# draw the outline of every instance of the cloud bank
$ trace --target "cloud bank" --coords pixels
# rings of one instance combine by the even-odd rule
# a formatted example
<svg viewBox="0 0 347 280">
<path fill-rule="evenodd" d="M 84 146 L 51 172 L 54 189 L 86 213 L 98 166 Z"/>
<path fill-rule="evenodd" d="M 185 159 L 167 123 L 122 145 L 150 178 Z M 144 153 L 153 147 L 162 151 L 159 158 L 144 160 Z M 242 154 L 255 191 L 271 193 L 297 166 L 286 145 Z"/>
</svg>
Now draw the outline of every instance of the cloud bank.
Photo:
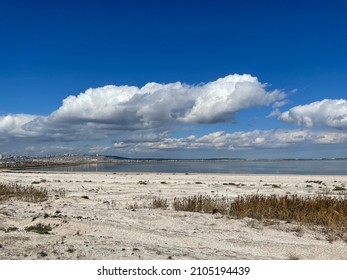
<svg viewBox="0 0 347 280">
<path fill-rule="evenodd" d="M 315 102 L 305 105 L 297 106 L 283 113 L 279 117 L 279 119 L 286 122 L 304 126 L 309 127 L 323 125 L 328 127 L 342 129 L 347 128 L 347 100 L 342 99 L 338 100 L 330 99 L 324 99 L 324 100 Z"/>
<path fill-rule="evenodd" d="M 183 84 L 179 82 L 166 84 L 150 83 L 141 88 L 125 86 L 109 86 L 88 90 L 78 96 L 71 96 L 65 99 L 62 106 L 50 116 L 53 121 L 87 122 L 112 124 L 121 129 L 142 129 L 158 127 L 175 122 L 202 123 L 213 123 L 230 121 L 238 111 L 258 106 L 266 106 L 285 97 L 284 93 L 277 90 L 270 92 L 265 91 L 266 85 L 259 82 L 257 78 L 247 75 L 240 75 L 234 74 L 206 84 L 194 86 Z"/>
<path fill-rule="evenodd" d="M 0 116 L 0 139 L 2 138 L 15 137 L 20 137 L 33 136 L 33 135 L 32 131 L 31 131 L 26 128 L 26 124 L 27 124 L 38 118 L 38 116 L 25 114 L 18 114 L 12 115 L 13 114 L 5 116 Z"/>
<path fill-rule="evenodd" d="M 114 147 L 118 149 L 131 147 L 136 151 L 148 149 L 157 150 L 236 150 L 262 148 L 278 148 L 301 145 L 324 144 L 337 144 L 347 142 L 347 134 L 342 132 L 330 132 L 303 130 L 256 130 L 247 132 L 245 131 L 230 133 L 223 131 L 214 132 L 200 137 L 194 135 L 184 138 L 168 138 L 156 139 L 152 141 L 142 142 L 138 142 L 130 140 L 126 141 L 128 143 L 126 146 L 122 146 L 123 142 L 119 143 L 115 143 Z"/>
<path fill-rule="evenodd" d="M 266 106 L 285 98 L 285 93 L 277 90 L 266 92 L 266 85 L 259 82 L 257 78 L 250 75 L 234 75 L 227 76 L 206 84 L 198 85 L 187 85 L 179 82 L 166 84 L 149 83 L 141 88 L 133 86 L 107 86 L 88 90 L 76 96 L 70 96 L 63 100 L 62 106 L 48 116 L 14 115 L 0 117 L 0 133 L 7 136 L 20 137 L 43 137 L 47 138 L 71 140 L 75 139 L 94 138 L 111 135 L 118 131 L 128 131 L 152 129 L 165 129 L 179 123 L 212 123 L 232 121 L 236 113 L 242 110 L 260 106 Z"/>
<path fill-rule="evenodd" d="M 266 85 L 259 82 L 257 78 L 250 75 L 241 75 L 233 74 L 205 84 L 189 85 L 180 82 L 164 84 L 149 83 L 142 87 L 109 85 L 104 87 L 89 89 L 76 96 L 70 96 L 63 100 L 62 105 L 47 116 L 20 114 L 11 114 L 0 117 L 0 153 L 8 151 L 19 151 L 31 153 L 51 153 L 74 152 L 105 153 L 110 152 L 131 153 L 159 151 L 220 150 L 241 150 L 269 148 L 296 147 L 307 145 L 339 144 L 347 142 L 347 134 L 344 130 L 347 126 L 347 101 L 343 99 L 337 100 L 327 99 L 309 104 L 294 107 L 281 114 L 278 108 L 287 105 L 286 94 L 279 90 L 268 91 Z M 273 116 L 284 122 L 308 127 L 304 129 L 284 130 L 278 129 L 229 132 L 224 131 L 224 127 L 218 131 L 200 136 L 194 135 L 186 137 L 172 137 L 170 133 L 180 131 L 184 125 L 199 129 L 202 124 L 233 123 L 238 112 L 260 106 L 271 106 L 273 111 L 268 117 Z M 312 130 L 314 126 L 323 126 L 324 130 L 318 131 Z"/>
</svg>

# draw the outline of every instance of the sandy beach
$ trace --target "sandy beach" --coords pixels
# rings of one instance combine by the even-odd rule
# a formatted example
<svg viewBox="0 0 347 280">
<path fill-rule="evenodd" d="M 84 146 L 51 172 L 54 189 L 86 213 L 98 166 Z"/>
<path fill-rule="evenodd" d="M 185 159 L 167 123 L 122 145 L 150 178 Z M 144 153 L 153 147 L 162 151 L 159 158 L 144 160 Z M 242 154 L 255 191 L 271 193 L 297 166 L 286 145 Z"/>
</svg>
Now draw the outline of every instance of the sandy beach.
<svg viewBox="0 0 347 280">
<path fill-rule="evenodd" d="M 64 173 L 42 172 L 21 172 L 1 170 L 0 175 L 0 183 L 16 183 L 23 186 L 31 186 L 47 188 L 49 195 L 48 200 L 39 203 L 27 202 L 11 198 L 0 202 L 0 259 L 128 259 L 187 259 L 196 260 L 261 259 L 265 260 L 276 259 L 347 259 L 347 238 L 329 238 L 326 233 L 319 229 L 282 221 L 262 222 L 248 218 L 236 219 L 216 213 L 199 213 L 176 211 L 170 206 L 166 209 L 154 208 L 150 206 L 155 197 L 167 198 L 170 205 L 175 197 L 185 197 L 198 194 L 207 194 L 213 196 L 224 196 L 232 198 L 245 194 L 297 194 L 305 196 L 313 196 L 324 194 L 340 196 L 344 193 L 333 188 L 347 185 L 347 176 L 283 175 L 190 174 L 146 173 Z M 24 230 L 37 224 L 48 225 L 53 229 L 47 234 L 40 234 Z"/>
</svg>

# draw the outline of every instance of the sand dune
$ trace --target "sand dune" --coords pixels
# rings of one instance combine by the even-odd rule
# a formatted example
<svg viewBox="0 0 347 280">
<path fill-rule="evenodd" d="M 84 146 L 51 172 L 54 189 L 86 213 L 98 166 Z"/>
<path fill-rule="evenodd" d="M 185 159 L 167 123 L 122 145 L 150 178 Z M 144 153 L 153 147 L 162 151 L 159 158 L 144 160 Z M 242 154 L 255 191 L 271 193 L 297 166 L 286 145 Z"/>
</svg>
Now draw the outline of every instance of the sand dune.
<svg viewBox="0 0 347 280">
<path fill-rule="evenodd" d="M 172 209 L 152 209 L 150 205 L 154 197 L 163 197 L 171 201 L 176 197 L 204 194 L 234 197 L 243 194 L 263 193 L 268 194 L 297 194 L 308 196 L 330 193 L 342 195 L 332 191 L 335 186 L 347 185 L 347 176 L 250 175 L 210 174 L 104 173 L 76 173 L 20 172 L 0 171 L 0 183 L 15 182 L 24 186 L 30 185 L 47 188 L 49 192 L 49 200 L 38 203 L 29 203 L 13 199 L 0 201 L 0 259 L 234 259 L 347 259 L 347 242 L 340 238 L 330 238 L 318 228 L 312 228 L 280 221 L 265 223 L 247 218 L 239 220 L 224 216 L 220 214 L 183 212 Z M 48 225 L 52 228 L 49 234 L 40 234 L 33 232 L 27 232 L 26 228 L 37 224 Z M 306 181 L 322 181 L 322 184 Z"/>
</svg>

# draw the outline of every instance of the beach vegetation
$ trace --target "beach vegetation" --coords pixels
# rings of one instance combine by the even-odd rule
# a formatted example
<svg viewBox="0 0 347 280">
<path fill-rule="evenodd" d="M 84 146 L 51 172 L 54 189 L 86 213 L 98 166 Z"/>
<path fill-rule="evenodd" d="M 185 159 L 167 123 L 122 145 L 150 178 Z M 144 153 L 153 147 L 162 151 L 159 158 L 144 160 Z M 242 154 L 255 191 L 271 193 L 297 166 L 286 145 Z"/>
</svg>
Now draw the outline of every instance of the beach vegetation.
<svg viewBox="0 0 347 280">
<path fill-rule="evenodd" d="M 7 232 L 17 231 L 19 229 L 16 227 L 8 227 L 6 231 Z"/>
<path fill-rule="evenodd" d="M 143 185 L 147 185 L 148 183 L 148 181 L 139 181 L 138 184 Z"/>
<path fill-rule="evenodd" d="M 307 180 L 304 182 L 309 183 L 313 183 L 321 185 L 326 185 L 323 181 L 319 180 Z"/>
<path fill-rule="evenodd" d="M 173 204 L 174 209 L 180 211 L 186 211 L 212 213 L 216 211 L 224 215 L 239 219 L 248 217 L 262 221 L 267 220 L 282 220 L 291 223 L 298 223 L 302 225 L 306 225 L 321 226 L 329 230 L 345 232 L 347 229 L 347 199 L 327 196 L 309 197 L 302 197 L 298 195 L 270 195 L 254 194 L 252 195 L 242 195 L 234 199 L 223 197 L 214 197 L 207 195 L 198 195 L 186 197 L 175 198 Z"/>
<path fill-rule="evenodd" d="M 19 230 L 18 229 L 18 228 L 13 226 L 9 226 L 11 227 L 5 228 L 0 227 L 0 230 L 6 232 L 7 233 L 15 231 Z"/>
<path fill-rule="evenodd" d="M 155 209 L 158 208 L 163 209 L 167 209 L 169 206 L 168 200 L 160 197 L 157 197 L 153 198 L 153 200 L 151 204 L 151 208 Z"/>
<path fill-rule="evenodd" d="M 223 183 L 224 186 L 234 186 L 239 187 L 246 186 L 246 184 L 240 183 L 228 182 L 230 183 Z"/>
<path fill-rule="evenodd" d="M 213 197 L 209 195 L 205 195 L 199 194 L 201 195 L 197 195 L 188 197 L 175 198 L 173 202 L 173 206 L 175 210 L 182 211 L 197 212 L 212 213 L 216 213 L 227 214 L 228 208 L 230 204 L 230 199 L 223 197 Z"/>
<path fill-rule="evenodd" d="M 33 226 L 26 227 L 25 230 L 28 232 L 34 232 L 40 234 L 50 234 L 50 232 L 52 229 L 51 225 L 46 225 L 39 223 Z"/>
<path fill-rule="evenodd" d="M 223 185 L 237 186 L 239 184 L 232 183 L 234 182 L 230 182 L 228 183 L 223 183 Z"/>
<path fill-rule="evenodd" d="M 126 207 L 126 209 L 128 209 L 132 211 L 136 211 L 138 209 L 145 208 L 145 204 L 142 202 L 143 203 L 133 202 L 135 203 L 128 204 Z"/>
<path fill-rule="evenodd" d="M 74 253 L 76 250 L 73 246 L 69 246 L 67 250 L 65 250 L 69 253 Z"/>
<path fill-rule="evenodd" d="M 42 251 L 38 253 L 38 257 L 39 256 L 43 258 L 47 257 L 48 255 L 46 252 Z"/>
<path fill-rule="evenodd" d="M 44 201 L 48 199 L 48 190 L 42 187 L 40 188 L 36 188 L 32 186 L 23 186 L 13 183 L 0 183 L 0 201 L 5 200 L 12 198 L 25 201 L 28 202 L 40 202 Z"/>
<path fill-rule="evenodd" d="M 290 256 L 289 254 L 288 260 L 300 260 L 300 257 L 299 256 L 295 254 L 291 254 Z"/>
<path fill-rule="evenodd" d="M 43 183 L 45 183 L 49 182 L 45 179 L 41 179 L 40 181 L 33 181 L 31 184 L 33 185 Z"/>
<path fill-rule="evenodd" d="M 331 229 L 347 229 L 347 200 L 327 196 L 311 197 L 301 197 L 297 195 L 287 195 L 283 196 L 275 195 L 267 196 L 259 194 L 254 195 L 240 196 L 233 201 L 230 205 L 230 210 L 229 214 L 240 218 L 249 217 L 260 220 L 267 219 L 276 219 L 291 222 L 297 222 L 303 224 L 307 224 L 321 226 Z"/>
</svg>

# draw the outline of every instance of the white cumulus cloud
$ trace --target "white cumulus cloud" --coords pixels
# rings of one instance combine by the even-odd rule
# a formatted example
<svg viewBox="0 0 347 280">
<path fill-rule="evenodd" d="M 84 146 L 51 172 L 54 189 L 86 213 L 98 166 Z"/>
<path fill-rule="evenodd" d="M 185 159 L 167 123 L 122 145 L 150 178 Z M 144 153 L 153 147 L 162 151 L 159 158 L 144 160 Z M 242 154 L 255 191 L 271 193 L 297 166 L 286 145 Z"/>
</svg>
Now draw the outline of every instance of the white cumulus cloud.
<svg viewBox="0 0 347 280">
<path fill-rule="evenodd" d="M 234 116 L 238 111 L 258 106 L 266 106 L 279 101 L 285 97 L 284 93 L 276 90 L 269 92 L 265 91 L 266 85 L 259 82 L 257 78 L 250 75 L 243 75 L 233 74 L 206 84 L 194 85 L 187 85 L 179 82 L 165 84 L 149 83 L 141 88 L 134 86 L 116 86 L 112 85 L 93 89 L 89 89 L 77 96 L 70 96 L 63 100 L 62 106 L 47 116 L 24 115 L 24 114 L 0 116 L 0 137 L 34 137 L 47 140 L 51 139 L 64 141 L 87 140 L 106 138 L 120 131 L 159 130 L 164 131 L 179 123 L 206 123 L 225 122 L 233 120 Z"/>
<path fill-rule="evenodd" d="M 347 128 L 347 100 L 342 99 L 338 100 L 332 99 L 324 99 L 324 100 L 311 103 L 306 105 L 296 106 L 285 112 L 280 115 L 279 119 L 286 122 L 304 126 L 309 127 L 320 125 L 324 125 L 328 127 L 335 128 Z"/>
<path fill-rule="evenodd" d="M 25 125 L 38 118 L 38 116 L 25 114 L 13 114 L 15 115 L 10 114 L 5 116 L 0 116 L 0 138 L 6 138 L 10 136 L 21 137 L 31 136 L 35 134 L 34 132 L 25 128 Z"/>
<path fill-rule="evenodd" d="M 284 98 L 286 96 L 283 92 L 276 90 L 268 93 L 265 89 L 266 85 L 259 82 L 257 78 L 250 75 L 230 75 L 228 76 L 194 89 L 198 93 L 193 106 L 182 119 L 184 121 L 198 123 L 208 123 L 223 122 L 232 119 L 235 113 L 241 110 L 259 106 L 266 106 Z"/>
<path fill-rule="evenodd" d="M 54 121 L 87 122 L 115 124 L 118 128 L 137 129 L 152 128 L 179 121 L 194 123 L 211 123 L 231 120 L 238 111 L 258 106 L 265 106 L 284 98 L 285 94 L 277 90 L 270 92 L 265 91 L 266 85 L 259 82 L 257 78 L 249 75 L 240 75 L 234 74 L 203 85 L 191 86 L 179 82 L 166 84 L 150 83 L 141 88 L 125 86 L 108 86 L 89 90 L 77 96 L 71 96 L 65 99 L 62 106 L 50 116 Z"/>
<path fill-rule="evenodd" d="M 203 150 L 237 150 L 263 148 L 276 148 L 294 146 L 318 144 L 332 144 L 347 143 L 347 133 L 342 132 L 316 131 L 306 130 L 263 130 L 243 131 L 231 133 L 227 133 L 224 131 L 219 131 L 198 137 L 194 135 L 184 138 L 169 138 L 159 139 L 155 141 L 134 143 L 130 144 L 138 150 L 150 149 L 155 150 L 194 150 L 198 149 Z"/>
</svg>

